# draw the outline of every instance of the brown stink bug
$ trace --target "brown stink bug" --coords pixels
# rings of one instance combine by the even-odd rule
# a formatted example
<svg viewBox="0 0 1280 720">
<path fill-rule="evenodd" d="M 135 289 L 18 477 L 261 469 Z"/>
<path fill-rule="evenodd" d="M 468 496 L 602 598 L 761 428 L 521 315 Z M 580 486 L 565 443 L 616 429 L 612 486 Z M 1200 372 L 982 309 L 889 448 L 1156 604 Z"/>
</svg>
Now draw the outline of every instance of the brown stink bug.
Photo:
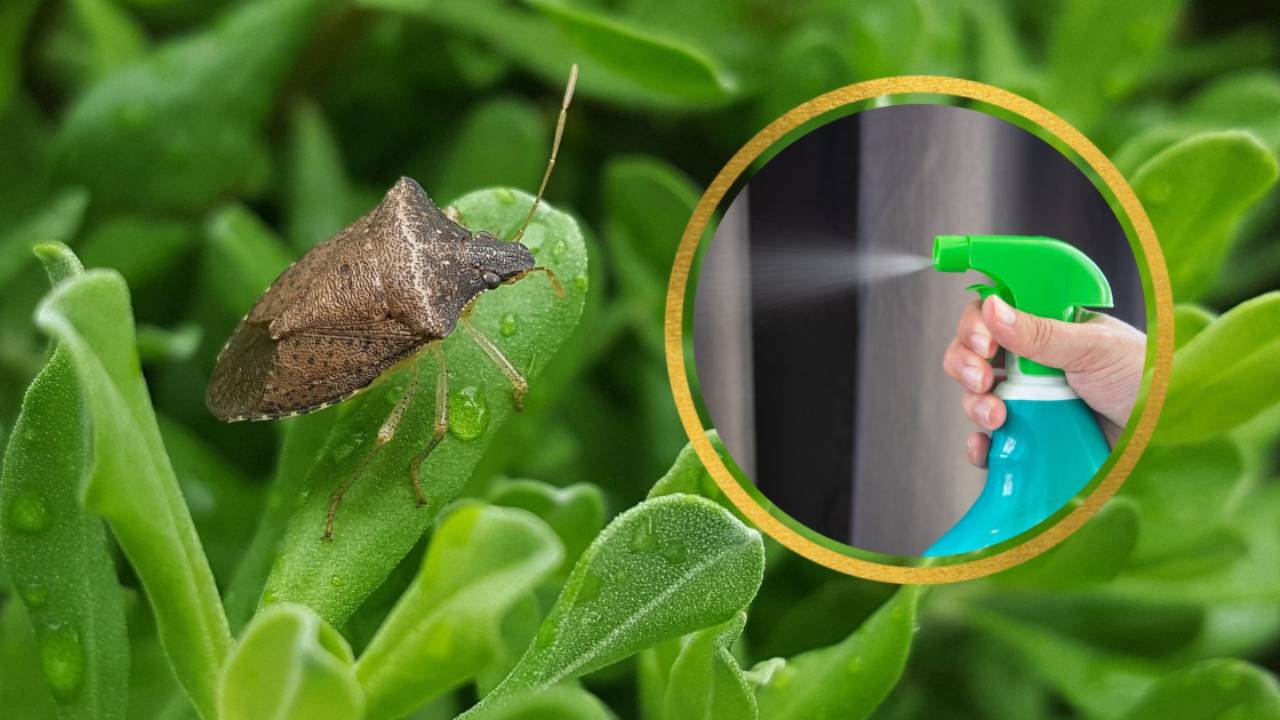
<svg viewBox="0 0 1280 720">
<path fill-rule="evenodd" d="M 511 241 L 502 241 L 485 231 L 470 231 L 452 207 L 441 211 L 414 180 L 401 178 L 374 209 L 300 258 L 275 280 L 240 323 L 218 356 L 206 396 L 207 407 L 223 421 L 263 420 L 299 415 L 329 407 L 368 387 L 373 381 L 427 350 L 435 354 L 437 371 L 434 435 L 411 462 L 410 475 L 419 504 L 425 503 L 418 467 L 443 438 L 448 426 L 447 369 L 440 342 L 459 324 L 512 383 L 514 407 L 519 411 L 528 386 L 524 377 L 497 345 L 468 322 L 469 309 L 480 294 L 538 271 L 546 273 L 559 297 L 564 291 L 550 269 L 535 265 L 531 251 L 519 242 L 537 210 L 554 167 L 579 69 L 573 65 L 563 99 L 549 159 L 538 192 L 526 218 Z M 352 478 L 337 488 L 332 496 L 323 538 L 331 539 L 336 511 L 349 485 L 359 478 L 372 455 L 391 441 L 418 388 L 417 364 L 413 362 L 411 379 Z"/>
</svg>

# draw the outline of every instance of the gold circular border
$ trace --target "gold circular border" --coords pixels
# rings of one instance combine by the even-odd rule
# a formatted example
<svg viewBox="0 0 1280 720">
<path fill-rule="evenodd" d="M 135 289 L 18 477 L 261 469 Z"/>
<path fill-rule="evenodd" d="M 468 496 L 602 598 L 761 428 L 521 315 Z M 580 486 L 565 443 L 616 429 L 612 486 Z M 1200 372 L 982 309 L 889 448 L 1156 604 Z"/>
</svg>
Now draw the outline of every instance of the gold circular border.
<svg viewBox="0 0 1280 720">
<path fill-rule="evenodd" d="M 834 570 L 867 579 L 902 584 L 937 584 L 973 579 L 1004 570 L 1043 553 L 1076 531 L 1117 491 L 1148 444 L 1166 394 L 1173 356 L 1173 309 L 1169 277 L 1156 234 L 1134 191 L 1107 157 L 1079 131 L 1053 112 L 1012 92 L 975 81 L 939 76 L 896 76 L 857 83 L 823 94 L 789 111 L 759 132 L 727 162 L 698 202 L 680 242 L 668 286 L 664 325 L 665 347 L 669 379 L 680 419 L 698 456 L 722 491 L 756 526 L 795 553 Z M 875 562 L 846 555 L 813 541 L 781 521 L 753 499 L 737 481 L 709 441 L 690 392 L 682 341 L 685 298 L 691 267 L 699 242 L 725 194 L 750 165 L 786 134 L 811 119 L 850 104 L 876 97 L 906 93 L 942 94 L 980 101 L 1018 115 L 1047 131 L 1078 154 L 1112 192 L 1130 221 L 1144 252 L 1155 303 L 1156 327 L 1153 371 L 1145 404 L 1126 446 L 1102 482 L 1074 510 L 1045 531 L 1019 545 L 996 554 L 961 563 L 928 567 L 911 567 Z"/>
</svg>

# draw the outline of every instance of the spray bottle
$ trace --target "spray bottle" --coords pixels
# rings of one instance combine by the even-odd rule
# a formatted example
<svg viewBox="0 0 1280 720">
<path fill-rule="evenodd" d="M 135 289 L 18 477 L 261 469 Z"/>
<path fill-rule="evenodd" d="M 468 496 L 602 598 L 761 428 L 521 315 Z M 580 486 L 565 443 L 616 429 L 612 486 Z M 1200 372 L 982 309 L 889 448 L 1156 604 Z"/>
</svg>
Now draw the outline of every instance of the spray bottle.
<svg viewBox="0 0 1280 720">
<path fill-rule="evenodd" d="M 1061 508 L 1086 485 L 1108 456 L 1110 449 L 1092 411 L 1068 385 L 1062 371 L 1006 352 L 1007 378 L 994 390 L 1007 406 L 1007 421 L 993 433 L 988 458 L 988 476 L 981 494 L 959 522 L 924 552 L 925 557 L 971 552 L 1003 541 L 1032 528 Z M 1085 307 L 1112 307 L 1112 296 L 1108 282 L 1094 262 L 1076 248 L 1053 238 L 1020 236 L 936 236 L 932 258 L 935 269 L 942 272 L 981 271 L 994 283 L 969 286 L 984 299 L 994 293 L 1021 311 L 1061 321 L 1081 322 Z"/>
</svg>

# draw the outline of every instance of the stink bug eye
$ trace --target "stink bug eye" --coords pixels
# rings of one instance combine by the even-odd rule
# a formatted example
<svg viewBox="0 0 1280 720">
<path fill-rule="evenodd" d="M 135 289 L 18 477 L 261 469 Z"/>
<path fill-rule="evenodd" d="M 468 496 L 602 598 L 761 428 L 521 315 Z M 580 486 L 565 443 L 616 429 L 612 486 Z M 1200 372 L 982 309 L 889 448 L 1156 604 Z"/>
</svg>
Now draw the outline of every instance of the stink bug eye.
<svg viewBox="0 0 1280 720">
<path fill-rule="evenodd" d="M 497 274 L 487 270 L 482 273 L 482 279 L 487 288 L 492 290 L 501 285 L 502 281 L 501 277 Z"/>
</svg>

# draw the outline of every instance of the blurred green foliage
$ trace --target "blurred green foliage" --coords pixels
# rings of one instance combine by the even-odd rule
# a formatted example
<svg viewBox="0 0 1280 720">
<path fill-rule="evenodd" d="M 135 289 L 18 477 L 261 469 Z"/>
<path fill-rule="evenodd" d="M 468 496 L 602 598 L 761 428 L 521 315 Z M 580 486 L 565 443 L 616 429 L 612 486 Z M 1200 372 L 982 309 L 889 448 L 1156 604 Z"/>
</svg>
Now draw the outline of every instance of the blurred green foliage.
<svg viewBox="0 0 1280 720">
<path fill-rule="evenodd" d="M 12 428 L 0 492 L 0 706 L 20 717 L 120 717 L 189 717 L 314 716 L 359 717 L 368 697 L 396 710 L 435 697 L 412 717 L 450 718 L 499 687 L 475 718 L 548 718 L 675 717 L 1090 718 L 1280 718 L 1280 485 L 1277 481 L 1280 235 L 1280 17 L 1250 3 L 966 0 L 737 0 L 10 0 L 0 5 L 0 433 Z M 1150 212 L 1174 281 L 1178 346 L 1164 419 L 1121 495 L 1064 544 L 1012 572 L 921 592 L 836 576 L 765 541 L 762 578 L 754 533 L 710 502 L 724 500 L 688 449 L 670 397 L 662 355 L 661 310 L 674 247 L 703 185 L 750 135 L 796 103 L 853 81 L 906 72 L 971 76 L 1023 94 L 1067 118 L 1116 160 Z M 457 382 L 488 403 L 482 442 L 441 452 L 431 513 L 467 496 L 440 524 L 413 510 L 406 479 L 388 469 L 339 518 L 339 549 L 320 547 L 316 517 L 385 412 L 394 380 L 348 407 L 273 425 L 221 425 L 207 414 L 202 397 L 215 355 L 241 315 L 286 264 L 364 211 L 401 175 L 413 176 L 442 204 L 487 186 L 533 190 L 541 171 L 569 63 L 583 69 L 547 211 L 525 239 L 559 270 L 571 299 L 557 305 L 538 276 L 492 295 L 477 309 L 477 321 L 537 374 L 522 417 L 501 403 L 508 388 L 463 342 L 449 342 Z M 500 189 L 463 199 L 464 218 L 509 234 L 528 198 Z M 49 241 L 69 243 L 90 269 L 49 289 L 30 248 Z M 507 559 L 482 540 L 506 523 L 531 546 Z M 33 466 L 42 466 L 49 534 L 23 533 L 43 521 L 30 499 Z M 668 538 L 730 561 L 709 569 L 674 556 Z M 425 438 L 429 403 L 418 403 L 405 434 Z M 264 587 L 277 588 L 269 609 L 255 614 Z M 33 582 L 66 589 L 42 602 Z M 66 433 L 27 432 L 64 418 Z M 432 669 L 435 656 L 467 662 Z M 591 578 L 616 577 L 617 593 Z M 436 567 L 451 557 L 466 573 Z M 76 577 L 41 575 L 55 565 Z"/>
</svg>

